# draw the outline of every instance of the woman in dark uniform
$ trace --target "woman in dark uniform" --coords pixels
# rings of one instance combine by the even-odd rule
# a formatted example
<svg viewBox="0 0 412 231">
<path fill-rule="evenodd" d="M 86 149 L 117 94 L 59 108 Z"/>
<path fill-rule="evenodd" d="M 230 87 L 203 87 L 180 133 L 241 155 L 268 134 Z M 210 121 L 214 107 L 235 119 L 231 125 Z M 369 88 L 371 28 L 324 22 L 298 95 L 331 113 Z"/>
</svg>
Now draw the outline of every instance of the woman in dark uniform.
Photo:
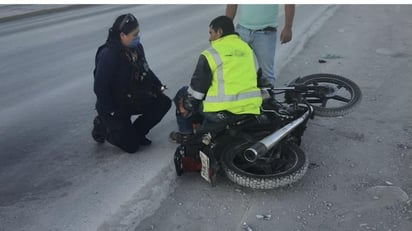
<svg viewBox="0 0 412 231">
<path fill-rule="evenodd" d="M 106 43 L 98 48 L 95 59 L 94 80 L 94 91 L 97 97 L 96 108 L 98 115 L 94 120 L 94 127 L 92 133 L 93 138 L 98 142 L 102 143 L 106 140 L 110 143 L 129 153 L 134 153 L 138 150 L 140 145 L 150 145 L 151 141 L 146 136 L 153 127 L 158 124 L 171 107 L 171 101 L 163 92 L 165 87 L 149 67 L 147 63 L 142 45 L 139 40 L 139 25 L 137 19 L 131 14 L 126 14 L 118 17 L 110 29 Z M 131 115 L 140 115 L 133 123 L 131 120 Z"/>
</svg>

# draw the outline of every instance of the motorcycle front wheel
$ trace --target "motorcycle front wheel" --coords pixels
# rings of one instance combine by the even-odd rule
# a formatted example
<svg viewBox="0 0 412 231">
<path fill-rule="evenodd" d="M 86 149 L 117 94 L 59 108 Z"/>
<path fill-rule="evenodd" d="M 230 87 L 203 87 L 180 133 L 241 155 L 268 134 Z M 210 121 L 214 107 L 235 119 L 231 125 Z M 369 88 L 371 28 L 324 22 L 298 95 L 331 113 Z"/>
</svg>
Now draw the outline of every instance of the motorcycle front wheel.
<svg viewBox="0 0 412 231">
<path fill-rule="evenodd" d="M 314 88 L 301 94 L 314 109 L 315 116 L 332 117 L 345 115 L 352 111 L 354 107 L 360 103 L 362 96 L 361 91 L 358 85 L 352 81 L 344 77 L 338 75 L 324 73 L 314 74 L 299 78 L 296 82 L 305 86 Z"/>
<path fill-rule="evenodd" d="M 229 179 L 233 182 L 242 186 L 257 189 L 271 189 L 289 185 L 301 179 L 307 171 L 308 165 L 308 159 L 302 150 L 295 143 L 284 143 L 269 151 L 270 155 L 257 160 L 253 163 L 248 162 L 243 155 L 244 151 L 252 145 L 252 143 L 245 141 L 237 141 L 229 146 L 223 151 L 222 162 L 222 167 Z"/>
</svg>

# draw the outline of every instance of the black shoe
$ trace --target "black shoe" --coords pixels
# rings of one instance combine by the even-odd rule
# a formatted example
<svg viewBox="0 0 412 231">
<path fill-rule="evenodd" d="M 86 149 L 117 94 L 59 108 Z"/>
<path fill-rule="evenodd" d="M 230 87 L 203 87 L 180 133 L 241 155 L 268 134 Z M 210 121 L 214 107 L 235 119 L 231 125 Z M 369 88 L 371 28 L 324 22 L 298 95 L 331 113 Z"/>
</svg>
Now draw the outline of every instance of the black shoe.
<svg viewBox="0 0 412 231">
<path fill-rule="evenodd" d="M 274 87 L 270 80 L 266 78 L 258 78 L 258 82 L 257 87 L 260 88 L 272 88 Z"/>
<path fill-rule="evenodd" d="M 145 146 L 151 145 L 152 141 L 146 137 L 144 136 L 142 136 L 139 141 L 139 144 Z"/>
<path fill-rule="evenodd" d="M 103 124 L 99 116 L 96 116 L 94 120 L 93 121 L 93 125 L 92 136 L 95 141 L 99 143 L 103 143 L 105 142 L 106 130 L 106 129 Z"/>
<path fill-rule="evenodd" d="M 192 137 L 195 135 L 191 134 L 183 134 L 179 132 L 172 131 L 169 135 L 169 139 L 170 141 L 175 143 L 182 144 L 184 143 Z"/>
</svg>

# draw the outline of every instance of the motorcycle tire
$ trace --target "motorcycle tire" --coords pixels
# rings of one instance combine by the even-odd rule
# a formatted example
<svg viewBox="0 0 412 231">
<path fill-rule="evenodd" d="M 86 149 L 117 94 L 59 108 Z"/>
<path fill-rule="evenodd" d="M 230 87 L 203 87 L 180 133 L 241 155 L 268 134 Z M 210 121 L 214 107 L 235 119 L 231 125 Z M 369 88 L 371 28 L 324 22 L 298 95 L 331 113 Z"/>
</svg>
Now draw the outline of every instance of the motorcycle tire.
<svg viewBox="0 0 412 231">
<path fill-rule="evenodd" d="M 174 156 L 174 163 L 177 176 L 181 176 L 183 173 L 184 172 L 183 167 L 182 157 L 182 153 L 184 153 L 184 148 L 181 144 L 176 150 Z"/>
<path fill-rule="evenodd" d="M 267 167 L 266 165 L 266 171 L 252 166 L 246 167 L 249 163 L 243 158 L 243 152 L 252 145 L 249 141 L 238 141 L 228 146 L 223 153 L 222 160 L 222 168 L 231 181 L 242 186 L 257 189 L 272 189 L 292 184 L 302 178 L 306 172 L 308 167 L 308 159 L 302 150 L 294 143 L 285 143 L 281 145 L 281 156 L 289 157 L 289 162 L 285 168 L 277 172 L 268 173 Z M 269 165 L 273 172 L 273 167 L 276 163 L 274 162 Z"/>
<path fill-rule="evenodd" d="M 315 115 L 323 117 L 334 117 L 346 115 L 352 111 L 360 102 L 362 98 L 362 94 L 358 85 L 352 81 L 344 77 L 338 75 L 323 73 L 314 74 L 299 78 L 296 83 L 302 84 L 306 86 L 318 86 L 320 85 L 327 86 L 329 90 L 328 92 L 306 92 L 301 94 L 306 100 L 313 107 Z M 338 94 L 338 92 L 344 94 L 343 96 Z"/>
</svg>

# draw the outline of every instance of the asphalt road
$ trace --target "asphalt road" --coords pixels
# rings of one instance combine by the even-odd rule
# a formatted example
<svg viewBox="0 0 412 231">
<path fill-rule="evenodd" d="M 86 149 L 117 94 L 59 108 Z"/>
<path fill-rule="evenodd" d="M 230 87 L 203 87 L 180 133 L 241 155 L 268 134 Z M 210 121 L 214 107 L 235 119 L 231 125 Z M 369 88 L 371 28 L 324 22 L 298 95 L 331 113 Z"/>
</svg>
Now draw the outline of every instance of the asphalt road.
<svg viewBox="0 0 412 231">
<path fill-rule="evenodd" d="M 133 230 L 177 230 L 182 231 L 249 230 L 242 227 L 245 222 L 254 231 L 282 230 L 305 231 L 353 231 L 357 230 L 410 231 L 412 226 L 412 209 L 410 197 L 412 193 L 412 75 L 412 6 L 354 6 L 346 5 L 340 7 L 304 46 L 303 50 L 290 61 L 280 74 L 279 82 L 285 83 L 296 77 L 317 73 L 333 73 L 348 77 L 361 87 L 363 94 L 363 101 L 351 114 L 336 118 L 324 118 L 318 117 L 308 122 L 308 128 L 303 137 L 302 149 L 306 152 L 311 164 L 307 173 L 299 183 L 281 189 L 261 191 L 242 188 L 232 183 L 224 177 L 218 178 L 217 186 L 213 188 L 197 174 L 185 174 L 177 180 L 175 190 L 161 205 L 153 215 L 142 222 Z M 340 57 L 336 59 L 325 59 L 326 63 L 317 62 L 325 55 Z M 267 220 L 258 218 L 263 215 L 272 216 Z"/>
<path fill-rule="evenodd" d="M 134 13 L 140 21 L 142 42 L 145 46 L 148 60 L 152 68 L 170 89 L 168 93 L 171 97 L 183 81 L 188 79 L 193 69 L 200 51 L 208 46 L 208 24 L 211 19 L 225 11 L 223 6 L 170 5 L 166 6 L 143 5 L 139 6 L 112 6 L 91 7 L 53 14 L 50 14 L 2 23 L 0 29 L 1 58 L 0 67 L 0 137 L 0 230 L 94 230 L 102 223 L 113 215 L 129 199 L 157 176 L 165 166 L 169 166 L 174 145 L 167 142 L 167 132 L 174 128 L 172 113 L 148 136 L 154 141 L 154 147 L 143 151 L 136 155 L 128 155 L 109 145 L 98 146 L 91 138 L 90 133 L 95 112 L 94 107 L 95 98 L 92 87 L 93 81 L 94 56 L 98 46 L 104 43 L 109 28 L 118 15 L 129 12 Z M 159 193 L 166 195 L 168 191 L 162 189 Z M 164 183 L 169 185 L 170 179 Z"/>
<path fill-rule="evenodd" d="M 96 145 L 90 136 L 91 122 L 95 114 L 92 75 L 94 56 L 97 47 L 104 42 L 109 28 L 116 16 L 129 12 L 134 13 L 140 21 L 142 39 L 150 66 L 169 87 L 167 94 L 171 97 L 181 85 L 188 83 L 200 52 L 208 46 L 208 22 L 224 12 L 224 5 L 111 6 L 87 8 L 39 16 L 0 24 L 0 79 L 0 230 L 142 230 L 154 228 L 160 230 L 216 230 L 218 226 L 226 230 L 237 230 L 243 220 L 264 227 L 265 223 L 254 223 L 253 217 L 257 212 L 285 213 L 290 219 L 281 224 L 287 229 L 299 228 L 302 221 L 292 212 L 308 205 L 301 202 L 317 195 L 329 195 L 334 188 L 332 182 L 359 180 L 354 182 L 370 187 L 388 180 L 410 193 L 412 185 L 404 179 L 411 176 L 410 157 L 411 115 L 410 98 L 411 48 L 410 37 L 410 7 L 355 8 L 345 7 L 335 18 L 327 6 L 298 6 L 295 24 L 296 36 L 292 43 L 278 47 L 278 72 L 295 53 L 298 57 L 281 73 L 279 83 L 292 76 L 323 71 L 358 77 L 357 81 L 365 90 L 364 104 L 350 116 L 334 120 L 316 120 L 306 134 L 303 148 L 320 167 L 310 171 L 304 180 L 291 189 L 283 189 L 272 192 L 257 192 L 239 188 L 222 178 L 218 188 L 210 188 L 197 175 L 176 179 L 171 161 L 175 146 L 167 141 L 168 132 L 175 128 L 173 109 L 149 135 L 155 145 L 132 156 L 108 145 Z M 316 63 L 320 53 L 346 51 L 340 65 L 334 61 L 322 66 Z M 337 168 L 345 165 L 345 161 L 355 164 L 355 176 L 333 178 Z M 334 203 L 334 198 L 313 200 L 313 205 L 321 206 L 323 200 L 330 200 L 337 212 L 330 215 L 332 217 L 350 207 L 339 208 L 347 202 L 345 198 Z M 358 135 L 371 142 L 363 152 L 359 147 L 352 155 L 347 155 L 346 146 L 356 148 Z M 383 173 L 377 173 L 379 167 L 389 159 L 380 144 L 390 153 L 399 153 Z M 363 168 L 376 151 L 381 154 L 376 168 Z M 405 213 L 400 213 L 400 228 L 408 225 L 411 208 L 407 208 Z M 383 101 L 390 111 L 375 118 Z M 331 152 L 342 152 L 341 160 L 338 154 L 325 158 Z M 363 158 L 360 165 L 355 161 L 358 153 Z M 388 117 L 395 115 L 395 124 L 388 122 Z M 389 133 L 383 133 L 382 127 L 385 122 Z M 307 225 L 305 230 L 320 230 Z M 307 46 L 305 41 L 315 34 Z M 324 145 L 324 137 L 328 137 L 328 145 Z M 327 50 L 338 43 L 336 50 Z M 325 227 L 330 227 L 331 220 L 327 220 Z M 321 27 L 326 20 L 329 27 Z M 202 213 L 195 209 L 205 207 Z M 391 171 L 393 164 L 398 171 Z M 375 23 L 376 16 L 381 20 Z M 274 219 L 267 223 L 273 225 Z M 382 36 L 383 27 L 386 36 Z M 348 39 L 342 40 L 344 34 Z M 378 135 L 380 142 L 376 145 Z"/>
</svg>

